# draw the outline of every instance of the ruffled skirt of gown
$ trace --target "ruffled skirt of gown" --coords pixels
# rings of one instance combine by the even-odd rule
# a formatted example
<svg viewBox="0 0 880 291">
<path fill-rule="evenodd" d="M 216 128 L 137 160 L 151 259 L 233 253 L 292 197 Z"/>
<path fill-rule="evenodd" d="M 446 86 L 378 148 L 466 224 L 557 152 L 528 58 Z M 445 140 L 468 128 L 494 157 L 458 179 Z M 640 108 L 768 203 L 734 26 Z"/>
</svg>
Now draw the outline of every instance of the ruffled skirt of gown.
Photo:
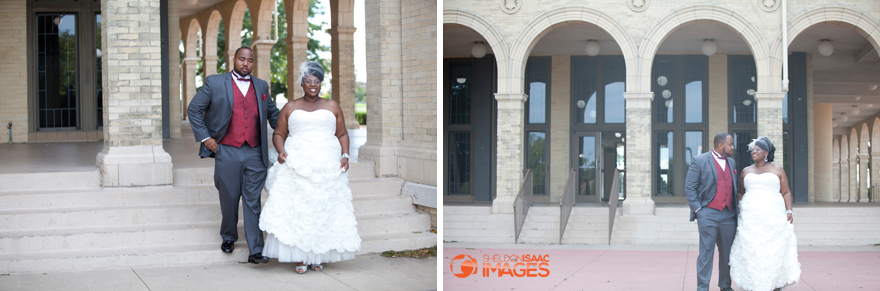
<svg viewBox="0 0 880 291">
<path fill-rule="evenodd" d="M 340 145 L 333 133 L 336 127 L 325 129 L 328 134 L 318 134 L 308 129 L 295 128 L 311 122 L 320 122 L 329 128 L 329 124 L 336 125 L 332 114 L 326 114 L 327 110 L 318 110 L 318 114 L 297 110 L 291 116 L 291 134 L 285 142 L 285 149 L 288 154 L 287 161 L 283 164 L 274 163 L 268 171 L 266 185 L 268 196 L 260 217 L 260 228 L 268 233 L 263 252 L 264 256 L 277 258 L 281 262 L 301 262 L 310 265 L 353 259 L 360 249 L 361 239 L 358 234 L 352 201 L 352 194 L 348 184 L 348 174 L 340 169 Z"/>
<path fill-rule="evenodd" d="M 779 178 L 774 174 L 770 173 L 758 174 L 747 174 L 744 180 L 746 192 L 740 202 L 740 210 L 736 235 L 732 245 L 729 263 L 731 278 L 737 285 L 745 290 L 756 291 L 769 291 L 775 288 L 786 287 L 797 283 L 801 272 L 799 263 L 797 259 L 797 240 L 794 233 L 793 225 L 788 222 L 785 210 L 784 200 L 779 192 Z"/>
</svg>

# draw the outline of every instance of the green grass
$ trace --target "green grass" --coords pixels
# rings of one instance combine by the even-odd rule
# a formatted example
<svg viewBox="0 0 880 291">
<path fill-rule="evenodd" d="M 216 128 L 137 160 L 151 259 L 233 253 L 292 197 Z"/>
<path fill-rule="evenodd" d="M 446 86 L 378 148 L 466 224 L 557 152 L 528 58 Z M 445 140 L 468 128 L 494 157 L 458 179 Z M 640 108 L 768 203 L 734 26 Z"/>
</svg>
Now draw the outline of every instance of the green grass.
<svg viewBox="0 0 880 291">
<path fill-rule="evenodd" d="M 355 103 L 355 112 L 365 114 L 367 111 L 366 103 Z"/>
</svg>

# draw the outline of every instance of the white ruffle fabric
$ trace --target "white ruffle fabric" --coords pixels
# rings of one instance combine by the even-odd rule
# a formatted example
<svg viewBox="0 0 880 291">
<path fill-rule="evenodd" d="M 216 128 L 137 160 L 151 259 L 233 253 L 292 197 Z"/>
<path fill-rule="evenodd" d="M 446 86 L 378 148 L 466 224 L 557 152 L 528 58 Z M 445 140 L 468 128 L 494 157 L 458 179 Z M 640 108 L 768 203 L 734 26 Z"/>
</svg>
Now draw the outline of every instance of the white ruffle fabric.
<svg viewBox="0 0 880 291">
<path fill-rule="evenodd" d="M 293 110 L 288 120 L 289 134 L 284 146 L 287 156 L 286 162 L 282 164 L 275 163 L 268 170 L 266 186 L 268 197 L 260 216 L 260 228 L 268 233 L 263 255 L 276 258 L 281 262 L 301 262 L 311 265 L 351 259 L 360 251 L 361 239 L 358 234 L 347 173 L 342 171 L 340 163 L 341 145 L 335 136 L 336 126 L 336 116 L 329 110 L 322 109 L 314 111 Z"/>
<path fill-rule="evenodd" d="M 774 173 L 750 174 L 744 176 L 744 184 L 746 192 L 739 204 L 740 208 L 737 231 L 731 250 L 729 263 L 731 278 L 737 285 L 745 290 L 756 291 L 766 291 L 797 284 L 801 272 L 799 263 L 797 259 L 797 241 L 792 224 L 788 223 L 785 211 L 784 199 L 780 193 L 780 180 Z"/>
</svg>

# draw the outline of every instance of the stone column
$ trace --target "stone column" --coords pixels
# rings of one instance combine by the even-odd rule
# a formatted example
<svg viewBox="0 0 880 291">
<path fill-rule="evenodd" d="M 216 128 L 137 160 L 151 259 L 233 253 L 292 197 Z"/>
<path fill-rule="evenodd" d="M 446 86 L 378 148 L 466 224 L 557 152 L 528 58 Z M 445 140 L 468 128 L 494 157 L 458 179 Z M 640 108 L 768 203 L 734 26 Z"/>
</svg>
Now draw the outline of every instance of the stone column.
<svg viewBox="0 0 880 291">
<path fill-rule="evenodd" d="M 104 149 L 96 156 L 96 165 L 101 171 L 103 187 L 150 186 L 171 185 L 173 177 L 171 156 L 162 148 L 162 117 L 161 82 L 156 75 L 161 69 L 160 5 L 159 0 L 117 0 L 113 1 L 102 1 L 102 50 L 104 54 L 103 68 L 104 92 Z M 121 66 L 121 61 L 138 60 L 138 66 Z"/>
<path fill-rule="evenodd" d="M 332 28 L 328 31 L 331 36 L 331 44 L 332 58 L 331 65 L 333 69 L 332 76 L 332 99 L 337 101 L 341 106 L 345 120 L 346 127 L 350 129 L 358 128 L 360 124 L 356 121 L 355 114 L 355 86 L 354 53 L 354 45 L 353 36 L 356 28 L 352 26 L 341 26 Z"/>
<path fill-rule="evenodd" d="M 868 163 L 870 159 L 870 155 L 868 154 L 866 149 L 861 149 L 862 153 L 859 153 L 859 179 L 858 196 L 857 201 L 860 202 L 865 203 L 869 202 L 868 195 L 868 186 L 867 182 L 868 170 Z"/>
<path fill-rule="evenodd" d="M 850 167 L 849 158 L 849 149 L 848 138 L 845 134 L 841 137 L 840 148 L 840 156 L 839 163 L 840 167 L 839 186 L 839 202 L 849 202 L 849 188 L 850 182 L 849 171 Z"/>
<path fill-rule="evenodd" d="M 509 214 L 514 213 L 513 205 L 522 183 L 525 168 L 523 154 L 525 145 L 524 136 L 524 104 L 528 96 L 520 93 L 496 93 L 495 97 L 497 101 L 497 136 L 496 197 L 493 203 L 493 214 Z"/>
<path fill-rule="evenodd" d="M 182 63 L 183 77 L 182 83 L 183 87 L 182 113 L 185 120 L 187 117 L 186 108 L 188 108 L 189 103 L 196 93 L 195 77 L 196 77 L 197 64 L 200 58 L 192 57 L 194 58 L 184 58 Z"/>
<path fill-rule="evenodd" d="M 207 56 L 207 55 L 202 58 L 204 66 L 203 65 L 204 78 L 202 79 L 206 79 L 209 76 L 217 74 L 217 64 L 219 57 L 215 55 Z"/>
<path fill-rule="evenodd" d="M 267 82 L 271 86 L 271 50 L 274 42 L 270 40 L 257 40 L 251 45 L 255 55 L 255 67 L 252 73 L 255 77 L 259 78 Z M 271 94 L 275 94 L 278 92 L 271 92 Z"/>
<path fill-rule="evenodd" d="M 306 37 L 291 37 L 286 40 L 288 47 L 287 53 L 288 57 L 287 70 L 288 68 L 287 83 L 287 94 L 286 98 L 290 101 L 300 98 L 304 95 L 302 88 L 298 79 L 301 73 L 299 67 L 301 63 L 308 60 L 307 55 L 307 45 L 310 38 Z"/>
<path fill-rule="evenodd" d="M 173 140 L 181 138 L 181 121 L 184 115 L 180 98 L 180 56 L 176 44 L 180 41 L 179 16 L 179 1 L 168 1 L 169 10 L 168 13 L 168 32 L 167 41 L 171 45 L 169 51 L 169 72 L 164 72 L 169 74 L 169 100 L 170 136 Z"/>
<path fill-rule="evenodd" d="M 875 202 L 880 201 L 878 197 L 880 189 L 880 171 L 878 171 L 878 167 L 880 167 L 880 152 L 872 152 L 871 157 L 872 164 L 871 179 L 871 187 L 873 195 L 873 198 L 871 202 Z M 871 148 L 876 148 L 875 146 Z"/>
<path fill-rule="evenodd" d="M 757 103 L 756 116 L 757 114 L 757 132 L 758 136 L 767 136 L 777 149 L 774 159 L 774 163 L 778 165 L 783 165 L 782 143 L 783 139 L 782 102 L 785 97 L 785 92 L 756 92 L 754 96 Z"/>
<path fill-rule="evenodd" d="M 625 145 L 626 165 L 626 186 L 626 199 L 622 205 L 624 214 L 633 215 L 654 215 L 655 204 L 651 196 L 652 190 L 651 162 L 652 158 L 651 135 L 652 137 L 651 103 L 654 96 L 654 92 L 625 92 L 624 97 L 626 101 L 626 141 Z"/>
<path fill-rule="evenodd" d="M 849 191 L 847 192 L 848 198 L 847 202 L 858 202 L 858 190 L 859 186 L 856 179 L 857 175 L 856 165 L 858 164 L 857 158 L 858 154 L 851 149 L 850 150 L 850 156 L 848 160 L 849 174 L 847 178 L 849 181 Z M 858 142 L 854 140 L 850 140 L 851 143 Z"/>
<path fill-rule="evenodd" d="M 832 193 L 836 191 L 832 186 L 832 181 L 834 176 L 832 173 L 832 141 L 833 137 L 832 118 L 832 108 L 831 104 L 825 103 L 817 103 L 813 105 L 813 136 L 814 140 L 810 145 L 814 152 L 814 159 L 810 160 L 813 170 L 809 175 L 810 180 L 815 181 L 813 190 L 809 192 L 808 202 L 828 202 L 832 201 Z"/>
<path fill-rule="evenodd" d="M 234 48 L 230 50 L 227 50 L 226 55 L 226 60 L 227 58 L 226 65 L 226 71 L 231 73 L 234 69 L 234 63 L 235 51 L 239 48 L 237 47 Z M 227 32 L 227 40 L 229 36 Z"/>
<path fill-rule="evenodd" d="M 367 141 L 359 150 L 359 159 L 374 161 L 376 177 L 390 176 L 398 176 L 397 147 L 402 139 L 403 134 L 402 117 L 402 89 L 400 81 L 402 77 L 401 21 L 400 4 L 399 0 L 379 0 L 365 2 L 366 17 L 367 63 L 368 78 L 367 85 L 368 121 Z"/>
<path fill-rule="evenodd" d="M 830 200 L 827 201 L 836 202 L 840 202 L 840 173 L 841 169 L 840 164 L 840 159 L 839 142 L 837 139 L 833 139 L 832 144 L 832 155 L 831 159 L 832 167 L 832 176 L 831 178 L 832 182 L 830 196 Z"/>
</svg>

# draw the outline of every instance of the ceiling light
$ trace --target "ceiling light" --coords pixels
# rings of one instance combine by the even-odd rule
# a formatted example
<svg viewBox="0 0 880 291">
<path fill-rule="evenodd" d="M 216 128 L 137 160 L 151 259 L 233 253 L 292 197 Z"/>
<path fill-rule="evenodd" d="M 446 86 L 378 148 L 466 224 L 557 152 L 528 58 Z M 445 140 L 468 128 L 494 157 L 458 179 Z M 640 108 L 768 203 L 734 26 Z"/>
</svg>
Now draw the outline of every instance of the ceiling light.
<svg viewBox="0 0 880 291">
<path fill-rule="evenodd" d="M 703 43 L 701 48 L 704 55 L 709 56 L 710 56 L 714 55 L 717 50 L 717 47 L 713 39 L 705 39 Z"/>
<path fill-rule="evenodd" d="M 846 122 L 848 120 L 848 116 L 844 113 L 841 113 L 838 118 L 841 122 Z"/>
<path fill-rule="evenodd" d="M 858 106 L 856 105 L 854 105 L 851 107 L 850 114 L 854 116 L 859 114 L 860 112 L 860 110 Z"/>
<path fill-rule="evenodd" d="M 818 45 L 817 49 L 820 55 L 825 56 L 830 56 L 833 52 L 834 49 L 832 44 L 831 43 L 828 39 L 823 39 Z"/>
<path fill-rule="evenodd" d="M 833 119 L 832 120 L 832 125 L 833 127 L 837 127 L 838 124 L 837 120 Z"/>
<path fill-rule="evenodd" d="M 476 58 L 481 58 L 485 56 L 487 52 L 487 49 L 485 45 L 481 42 L 475 42 L 471 49 L 472 55 Z"/>
<path fill-rule="evenodd" d="M 585 51 L 588 56 L 596 56 L 600 52 L 600 48 L 598 42 L 595 40 L 588 40 L 585 47 Z"/>
<path fill-rule="evenodd" d="M 872 91 L 877 89 L 878 87 L 878 85 L 876 84 L 871 84 L 873 85 L 869 85 L 869 89 L 872 90 Z"/>
</svg>

